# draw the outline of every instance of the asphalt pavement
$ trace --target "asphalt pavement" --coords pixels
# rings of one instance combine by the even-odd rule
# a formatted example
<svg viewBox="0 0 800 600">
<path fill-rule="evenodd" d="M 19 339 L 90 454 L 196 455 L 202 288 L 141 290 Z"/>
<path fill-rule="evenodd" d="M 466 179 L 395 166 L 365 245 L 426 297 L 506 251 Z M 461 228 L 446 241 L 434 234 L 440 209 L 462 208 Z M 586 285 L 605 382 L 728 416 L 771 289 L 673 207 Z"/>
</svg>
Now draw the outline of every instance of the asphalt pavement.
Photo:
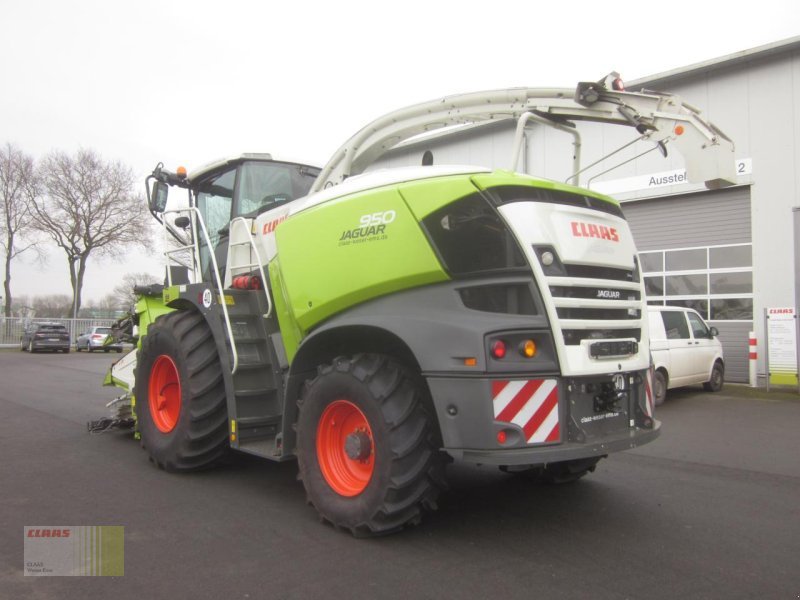
<svg viewBox="0 0 800 600">
<path fill-rule="evenodd" d="M 101 388 L 102 375 L 116 354 L 34 354 L 0 350 L 0 598 L 86 599 L 201 598 L 432 598 L 594 598 L 800 598 L 800 400 L 796 394 L 759 394 L 731 386 L 714 395 L 697 388 L 671 393 L 657 416 L 663 423 L 662 436 L 652 444 L 602 460 L 596 472 L 569 486 L 537 485 L 489 467 L 454 465 L 449 468 L 450 489 L 421 525 L 384 538 L 361 540 L 319 523 L 296 477 L 295 463 L 276 464 L 240 454 L 223 468 L 189 475 L 173 475 L 155 469 L 132 436 L 124 433 L 87 434 L 85 422 L 106 415 L 104 404 L 118 394 L 115 388 Z M 125 574 L 121 577 L 23 577 L 23 526 L 122 525 L 125 529 Z"/>
</svg>

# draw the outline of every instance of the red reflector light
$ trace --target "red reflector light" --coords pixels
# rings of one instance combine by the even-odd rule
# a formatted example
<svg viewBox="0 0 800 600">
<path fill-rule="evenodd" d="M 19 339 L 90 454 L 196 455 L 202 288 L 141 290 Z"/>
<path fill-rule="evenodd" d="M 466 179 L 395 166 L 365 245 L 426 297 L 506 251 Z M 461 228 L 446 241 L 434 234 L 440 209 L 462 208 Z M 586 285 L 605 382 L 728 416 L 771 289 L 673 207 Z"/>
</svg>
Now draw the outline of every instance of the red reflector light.
<svg viewBox="0 0 800 600">
<path fill-rule="evenodd" d="M 231 287 L 235 289 L 254 290 L 258 290 L 262 289 L 262 285 L 260 277 L 256 276 L 238 276 L 233 279 Z"/>
<path fill-rule="evenodd" d="M 498 443 L 503 444 L 505 444 L 507 440 L 507 436 L 506 431 L 502 430 L 497 432 L 497 439 Z"/>
<path fill-rule="evenodd" d="M 504 358 L 507 352 L 507 347 L 505 342 L 501 340 L 495 340 L 491 345 L 490 350 L 493 357 L 497 359 L 501 359 Z"/>
</svg>

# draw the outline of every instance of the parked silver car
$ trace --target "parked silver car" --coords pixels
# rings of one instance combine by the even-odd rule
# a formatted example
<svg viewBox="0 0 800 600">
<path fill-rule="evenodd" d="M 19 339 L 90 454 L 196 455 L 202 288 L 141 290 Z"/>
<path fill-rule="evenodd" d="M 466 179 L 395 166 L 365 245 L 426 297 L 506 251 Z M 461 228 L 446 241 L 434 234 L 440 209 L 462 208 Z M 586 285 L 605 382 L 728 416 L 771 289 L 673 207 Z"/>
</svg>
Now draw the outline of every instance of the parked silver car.
<svg viewBox="0 0 800 600">
<path fill-rule="evenodd" d="M 90 328 L 76 339 L 75 346 L 76 351 L 86 350 L 92 352 L 95 350 L 102 350 L 107 353 L 112 349 L 119 353 L 122 352 L 122 346 L 120 343 L 105 345 L 105 340 L 111 332 L 111 327 L 94 326 Z"/>
</svg>

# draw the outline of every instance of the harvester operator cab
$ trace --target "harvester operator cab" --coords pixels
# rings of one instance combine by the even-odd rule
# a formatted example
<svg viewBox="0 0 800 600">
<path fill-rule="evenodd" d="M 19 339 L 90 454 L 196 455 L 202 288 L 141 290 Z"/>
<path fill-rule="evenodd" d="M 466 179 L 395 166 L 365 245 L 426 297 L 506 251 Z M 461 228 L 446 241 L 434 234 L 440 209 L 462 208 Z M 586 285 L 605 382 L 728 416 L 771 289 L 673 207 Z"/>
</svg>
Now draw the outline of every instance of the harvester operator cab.
<svg viewBox="0 0 800 600">
<path fill-rule="evenodd" d="M 229 242 L 230 224 L 235 217 L 254 218 L 264 212 L 307 195 L 320 170 L 304 164 L 274 161 L 268 154 L 245 154 L 235 158 L 217 161 L 188 175 L 179 169 L 176 173 L 167 172 L 159 165 L 150 177 L 154 179 L 152 190 L 148 187 L 148 199 L 151 212 L 156 219 L 164 223 L 166 228 L 181 245 L 193 247 L 193 262 L 197 263 L 193 269 L 203 281 L 214 282 L 211 257 L 213 251 L 223 281 Z M 189 209 L 166 210 L 167 192 L 170 185 L 189 189 Z M 209 238 L 203 235 L 201 226 L 195 220 L 201 217 Z M 165 211 L 177 215 L 172 219 L 163 218 Z"/>
</svg>

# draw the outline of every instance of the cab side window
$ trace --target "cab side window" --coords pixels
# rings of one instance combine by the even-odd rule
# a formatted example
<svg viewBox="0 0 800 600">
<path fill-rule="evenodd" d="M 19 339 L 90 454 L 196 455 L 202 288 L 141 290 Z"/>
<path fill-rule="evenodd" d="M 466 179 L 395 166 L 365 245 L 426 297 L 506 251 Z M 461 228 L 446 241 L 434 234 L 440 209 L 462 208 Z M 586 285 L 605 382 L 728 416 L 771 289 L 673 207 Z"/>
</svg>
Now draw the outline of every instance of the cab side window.
<svg viewBox="0 0 800 600">
<path fill-rule="evenodd" d="M 705 338 L 711 338 L 708 327 L 706 325 L 698 316 L 692 313 L 686 313 L 689 320 L 694 338 L 702 339 Z"/>
<path fill-rule="evenodd" d="M 675 311 L 663 311 L 661 314 L 668 339 L 690 339 L 689 328 L 683 313 Z"/>
</svg>

